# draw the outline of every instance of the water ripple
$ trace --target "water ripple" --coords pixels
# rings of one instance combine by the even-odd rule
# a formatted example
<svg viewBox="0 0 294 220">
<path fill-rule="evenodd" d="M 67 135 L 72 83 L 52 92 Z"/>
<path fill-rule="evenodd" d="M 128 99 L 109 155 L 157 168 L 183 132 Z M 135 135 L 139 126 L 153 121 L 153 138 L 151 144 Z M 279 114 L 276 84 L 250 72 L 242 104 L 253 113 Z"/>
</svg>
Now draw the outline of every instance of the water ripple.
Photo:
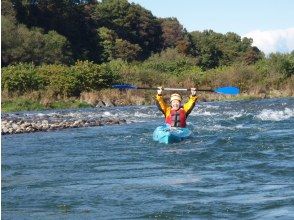
<svg viewBox="0 0 294 220">
<path fill-rule="evenodd" d="M 180 143 L 165 145 L 152 142 L 152 131 L 163 122 L 163 117 L 155 106 L 122 107 L 103 109 L 70 110 L 39 112 L 24 112 L 5 115 L 5 117 L 58 118 L 62 117 L 66 120 L 77 118 L 106 117 L 114 116 L 124 118 L 131 123 L 99 127 L 78 128 L 42 133 L 2 136 L 2 219 L 145 219 L 149 218 L 176 219 L 271 219 L 275 218 L 288 219 L 294 218 L 294 150 L 293 146 L 294 140 L 293 119 L 294 99 L 254 100 L 253 101 L 200 103 L 188 118 L 190 127 L 193 133 L 190 138 Z"/>
</svg>

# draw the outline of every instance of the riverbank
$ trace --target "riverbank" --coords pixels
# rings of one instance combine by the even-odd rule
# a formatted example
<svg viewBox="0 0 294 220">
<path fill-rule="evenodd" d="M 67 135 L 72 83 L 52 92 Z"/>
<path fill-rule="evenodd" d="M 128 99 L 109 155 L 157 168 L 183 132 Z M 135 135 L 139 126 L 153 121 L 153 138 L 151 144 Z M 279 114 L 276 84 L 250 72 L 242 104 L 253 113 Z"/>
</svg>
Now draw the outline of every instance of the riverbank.
<svg viewBox="0 0 294 220">
<path fill-rule="evenodd" d="M 130 90 L 122 92 L 115 90 L 108 89 L 94 92 L 85 92 L 81 94 L 81 96 L 76 98 L 56 99 L 46 97 L 42 97 L 42 94 L 26 94 L 22 96 L 14 97 L 2 96 L 1 107 L 1 111 L 5 113 L 11 112 L 30 111 L 40 111 L 54 109 L 74 109 L 94 107 L 102 108 L 103 107 L 124 106 L 133 105 L 151 105 L 155 104 L 154 97 L 156 93 L 155 92 L 145 91 Z M 262 99 L 269 98 L 277 98 L 294 97 L 294 91 L 289 89 L 284 91 L 278 90 L 271 90 L 267 91 L 263 89 L 255 89 L 251 91 L 234 96 L 223 95 L 212 93 L 198 93 L 199 101 L 215 101 L 238 100 Z M 187 93 L 181 93 L 185 100 L 190 95 Z M 170 93 L 166 93 L 167 100 Z"/>
<path fill-rule="evenodd" d="M 45 108 L 39 109 L 32 109 L 38 111 L 22 111 L 5 113 L 2 108 L 1 127 L 1 133 L 4 135 L 9 134 L 13 134 L 51 131 L 69 128 L 88 127 L 108 125 L 127 123 L 126 119 L 120 114 L 112 114 L 108 112 L 114 109 L 108 107 L 121 106 L 149 106 L 154 104 L 154 97 L 149 94 L 146 99 L 133 91 L 129 91 L 124 93 L 117 93 L 115 100 L 113 95 L 109 94 L 107 97 L 100 93 L 84 93 L 82 97 L 78 100 L 71 100 L 71 103 L 85 103 L 80 107 L 76 106 L 68 109 L 69 104 L 67 99 L 67 104 L 61 105 L 60 103 L 58 106 L 68 107 L 64 110 L 61 108 L 46 110 Z M 241 94 L 237 96 L 226 96 L 214 94 L 199 94 L 199 102 L 220 101 L 245 100 L 287 97 L 284 94 L 278 91 L 273 91 L 268 94 Z M 30 108 L 35 107 L 31 104 Z M 141 114 L 139 110 L 137 114 Z M 170 96 L 166 95 L 167 99 Z M 183 97 L 187 98 L 187 95 Z"/>
<path fill-rule="evenodd" d="M 54 109 L 65 109 L 72 108 L 93 107 L 139 105 L 147 105 L 154 104 L 154 97 L 157 91 L 143 90 L 130 90 L 122 91 L 115 89 L 110 89 L 113 84 L 125 83 L 143 87 L 156 87 L 161 85 L 165 87 L 180 88 L 188 88 L 195 87 L 201 89 L 208 89 L 226 86 L 235 86 L 240 88 L 241 94 L 237 96 L 225 96 L 212 93 L 199 93 L 201 101 L 239 100 L 250 99 L 289 97 L 294 96 L 294 78 L 292 68 L 292 55 L 277 57 L 274 56 L 253 65 L 246 65 L 242 63 L 235 63 L 230 66 L 223 66 L 213 69 L 204 70 L 195 65 L 195 61 L 186 62 L 188 58 L 180 54 L 170 54 L 168 61 L 165 56 L 160 57 L 156 56 L 151 60 L 141 63 L 129 63 L 118 60 L 102 64 L 96 64 L 88 61 L 82 62 L 77 62 L 74 66 L 54 65 L 46 65 L 36 66 L 32 64 L 20 64 L 2 68 L 2 82 L 1 80 L 2 91 L 1 95 L 2 101 L 2 112 L 11 112 Z M 186 93 L 182 93 L 184 98 L 190 95 Z M 286 66 L 277 65 L 280 63 L 286 63 Z M 166 96 L 171 94 L 165 91 Z"/>
</svg>

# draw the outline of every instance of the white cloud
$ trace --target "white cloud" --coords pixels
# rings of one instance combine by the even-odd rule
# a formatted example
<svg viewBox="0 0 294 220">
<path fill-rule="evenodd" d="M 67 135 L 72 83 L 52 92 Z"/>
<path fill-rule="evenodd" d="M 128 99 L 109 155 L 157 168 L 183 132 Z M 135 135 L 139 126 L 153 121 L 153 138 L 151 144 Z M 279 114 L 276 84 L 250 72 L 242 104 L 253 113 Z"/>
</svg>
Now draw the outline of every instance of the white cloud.
<svg viewBox="0 0 294 220">
<path fill-rule="evenodd" d="M 243 36 L 241 37 L 245 37 L 252 38 L 253 40 L 253 46 L 256 46 L 262 51 L 266 54 L 278 52 L 284 53 L 288 53 L 294 50 L 294 28 L 290 28 L 286 29 L 270 30 L 267 31 L 255 30 L 251 32 L 247 33 Z"/>
</svg>

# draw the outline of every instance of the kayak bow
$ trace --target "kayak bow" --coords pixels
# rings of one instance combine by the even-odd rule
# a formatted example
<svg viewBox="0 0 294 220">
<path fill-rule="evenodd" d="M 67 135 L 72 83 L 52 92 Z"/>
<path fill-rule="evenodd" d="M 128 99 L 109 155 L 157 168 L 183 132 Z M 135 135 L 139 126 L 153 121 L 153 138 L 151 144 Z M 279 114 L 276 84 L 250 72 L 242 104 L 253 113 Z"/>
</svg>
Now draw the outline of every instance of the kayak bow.
<svg viewBox="0 0 294 220">
<path fill-rule="evenodd" d="M 153 133 L 153 139 L 154 141 L 158 141 L 159 143 L 163 143 L 167 144 L 179 142 L 187 138 L 191 135 L 192 132 L 187 128 L 170 127 L 169 125 L 163 125 L 165 126 L 161 126 L 157 127 Z"/>
</svg>

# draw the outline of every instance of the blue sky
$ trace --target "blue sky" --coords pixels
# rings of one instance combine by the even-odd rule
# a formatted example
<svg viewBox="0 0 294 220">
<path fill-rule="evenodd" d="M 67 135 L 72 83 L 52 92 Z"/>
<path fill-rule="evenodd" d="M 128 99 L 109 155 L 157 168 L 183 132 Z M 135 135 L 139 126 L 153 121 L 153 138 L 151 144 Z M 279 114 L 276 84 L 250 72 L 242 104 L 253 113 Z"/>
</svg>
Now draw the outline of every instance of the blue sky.
<svg viewBox="0 0 294 220">
<path fill-rule="evenodd" d="M 129 0 L 129 2 L 134 2 L 149 10 L 157 17 L 176 17 L 179 21 L 189 32 L 194 31 L 202 31 L 208 29 L 221 33 L 234 32 L 243 37 L 245 36 L 253 38 L 254 44 L 266 53 L 275 52 L 291 52 L 294 48 L 294 0 L 217 0 L 134 0 Z"/>
</svg>

